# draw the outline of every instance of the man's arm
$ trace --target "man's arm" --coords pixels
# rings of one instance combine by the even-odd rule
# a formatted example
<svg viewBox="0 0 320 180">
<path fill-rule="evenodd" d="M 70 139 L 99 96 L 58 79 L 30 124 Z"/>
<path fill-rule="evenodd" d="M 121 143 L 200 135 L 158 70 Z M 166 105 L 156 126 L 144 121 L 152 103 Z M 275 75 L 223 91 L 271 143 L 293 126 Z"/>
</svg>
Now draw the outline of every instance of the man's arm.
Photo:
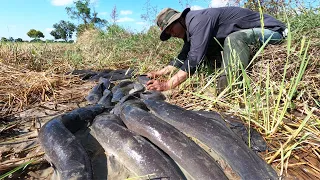
<svg viewBox="0 0 320 180">
<path fill-rule="evenodd" d="M 180 70 L 170 79 L 170 80 L 165 82 L 161 82 L 158 80 L 151 80 L 147 82 L 147 89 L 149 90 L 153 90 L 164 91 L 175 88 L 176 87 L 186 80 L 188 77 L 188 73 L 184 71 Z"/>
<path fill-rule="evenodd" d="M 154 71 L 147 73 L 147 77 L 151 78 L 155 78 L 159 76 L 168 74 L 172 72 L 176 69 L 177 69 L 176 67 L 169 65 L 167 66 L 162 69 L 158 71 Z"/>
<path fill-rule="evenodd" d="M 172 89 L 176 87 L 186 80 L 188 77 L 188 73 L 184 71 L 180 70 L 168 81 L 167 82 L 168 87 L 169 85 L 169 89 Z"/>
</svg>

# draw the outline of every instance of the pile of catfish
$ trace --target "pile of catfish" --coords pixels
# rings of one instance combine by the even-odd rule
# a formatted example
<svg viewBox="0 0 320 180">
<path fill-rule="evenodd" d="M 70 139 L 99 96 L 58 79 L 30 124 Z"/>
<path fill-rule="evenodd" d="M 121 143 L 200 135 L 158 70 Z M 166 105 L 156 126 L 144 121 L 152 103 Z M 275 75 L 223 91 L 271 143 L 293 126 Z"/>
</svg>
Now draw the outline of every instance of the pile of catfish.
<svg viewBox="0 0 320 180">
<path fill-rule="evenodd" d="M 108 76 L 98 76 L 99 81 L 92 89 L 86 98 L 90 105 L 72 111 L 52 119 L 41 128 L 39 135 L 39 141 L 45 152 L 46 158 L 55 170 L 52 179 L 95 180 L 106 179 L 168 179 L 172 180 L 189 179 L 199 180 L 220 179 L 243 179 L 247 180 L 278 179 L 277 172 L 259 156 L 256 151 L 265 151 L 267 147 L 263 139 L 256 130 L 251 129 L 250 138 L 246 127 L 238 119 L 231 116 L 223 116 L 215 112 L 197 111 L 192 111 L 167 103 L 164 96 L 161 92 L 145 90 L 145 84 L 149 78 L 145 76 L 138 76 L 136 81 L 127 80 L 114 81 Z M 248 138 L 251 139 L 251 149 L 248 145 Z"/>
</svg>

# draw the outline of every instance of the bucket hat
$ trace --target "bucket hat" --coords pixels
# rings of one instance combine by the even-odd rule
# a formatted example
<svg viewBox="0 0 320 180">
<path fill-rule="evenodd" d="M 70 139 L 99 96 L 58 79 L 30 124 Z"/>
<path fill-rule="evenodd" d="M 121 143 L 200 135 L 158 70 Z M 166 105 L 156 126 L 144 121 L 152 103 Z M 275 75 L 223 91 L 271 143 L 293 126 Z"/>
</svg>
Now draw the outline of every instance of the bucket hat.
<svg viewBox="0 0 320 180">
<path fill-rule="evenodd" d="M 156 20 L 157 24 L 161 31 L 160 38 L 162 41 L 166 41 L 167 40 L 171 37 L 171 35 L 166 33 L 165 31 L 168 26 L 169 26 L 175 21 L 181 17 L 186 15 L 190 10 L 190 8 L 186 8 L 183 12 L 179 12 L 171 8 L 165 8 L 158 14 Z"/>
</svg>

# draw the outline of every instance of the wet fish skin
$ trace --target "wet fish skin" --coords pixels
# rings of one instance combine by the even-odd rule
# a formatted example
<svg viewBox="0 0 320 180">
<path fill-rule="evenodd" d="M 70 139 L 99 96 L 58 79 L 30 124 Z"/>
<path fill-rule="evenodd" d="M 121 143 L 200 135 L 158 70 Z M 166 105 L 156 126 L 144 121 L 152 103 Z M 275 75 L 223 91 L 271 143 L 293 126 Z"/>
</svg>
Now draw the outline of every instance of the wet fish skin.
<svg viewBox="0 0 320 180">
<path fill-rule="evenodd" d="M 116 89 L 122 88 L 134 83 L 133 81 L 129 80 L 126 80 L 122 81 L 116 85 L 111 89 L 112 93 L 114 93 L 118 90 Z"/>
<path fill-rule="evenodd" d="M 137 81 L 142 84 L 145 85 L 146 85 L 146 83 L 151 79 L 146 76 L 148 75 L 140 75 L 138 76 L 137 77 Z"/>
<path fill-rule="evenodd" d="M 246 126 L 243 123 L 240 119 L 233 116 L 227 115 L 220 115 L 219 113 L 212 111 L 192 111 L 203 116 L 216 120 L 223 122 L 227 122 L 228 126 L 234 132 L 248 145 L 249 145 L 249 133 Z M 266 151 L 268 149 L 267 145 L 265 141 L 258 131 L 253 128 L 250 128 L 250 146 L 252 150 L 262 152 L 262 151 Z"/>
<path fill-rule="evenodd" d="M 92 122 L 95 117 L 96 116 L 101 113 L 106 109 L 104 106 L 98 105 L 92 105 L 94 106 L 89 106 L 81 108 L 76 109 L 68 113 L 63 114 L 60 119 L 61 121 L 68 130 L 72 133 L 74 133 L 81 129 L 88 127 Z"/>
<path fill-rule="evenodd" d="M 89 80 L 91 81 L 95 81 L 100 79 L 101 78 L 110 79 L 111 76 L 110 76 L 109 72 L 100 72 L 90 78 Z"/>
<path fill-rule="evenodd" d="M 102 83 L 98 83 L 100 84 L 95 85 L 90 91 L 86 97 L 85 99 L 91 104 L 95 104 L 99 101 L 103 94 L 104 88 Z"/>
<path fill-rule="evenodd" d="M 125 127 L 125 125 L 121 119 L 117 115 L 108 113 L 109 112 L 106 112 L 102 113 L 95 117 L 94 122 L 97 121 L 101 121 L 106 120 L 111 121 Z"/>
<path fill-rule="evenodd" d="M 79 75 L 79 76 L 82 80 L 86 80 L 89 79 L 94 76 L 97 75 L 97 72 L 96 72 L 89 70 L 75 70 L 66 74 L 78 75 Z"/>
<path fill-rule="evenodd" d="M 129 92 L 129 94 L 133 94 L 138 92 L 142 92 L 145 91 L 145 87 L 140 83 L 136 82 L 133 84 L 133 90 L 132 88 Z"/>
<path fill-rule="evenodd" d="M 115 70 L 109 73 L 110 77 L 111 78 L 108 80 L 113 81 L 128 79 L 132 78 L 133 74 L 133 71 L 135 70 L 131 69 L 118 69 L 120 70 Z"/>
<path fill-rule="evenodd" d="M 101 77 L 100 76 L 99 81 L 98 83 L 103 85 L 103 89 L 106 90 L 104 89 L 109 89 L 111 84 L 111 83 L 108 79 Z"/>
<path fill-rule="evenodd" d="M 268 148 L 268 147 L 265 140 L 263 138 L 258 131 L 253 128 L 250 128 L 250 146 L 252 150 L 260 152 L 266 151 Z M 249 133 L 247 127 L 246 128 L 244 124 L 243 126 L 229 127 L 238 135 L 239 135 L 244 142 L 248 145 L 249 145 Z"/>
<path fill-rule="evenodd" d="M 103 95 L 100 99 L 97 104 L 100 104 L 106 107 L 108 107 L 112 106 L 112 101 L 111 103 L 112 97 L 112 92 L 110 90 L 106 89 L 103 93 Z"/>
<path fill-rule="evenodd" d="M 116 123 L 111 120 L 104 119 L 102 120 L 95 121 L 92 127 L 93 133 L 96 138 L 105 150 L 107 152 L 113 155 L 132 172 L 139 176 L 151 174 L 156 174 L 157 179 L 158 178 L 174 180 L 179 179 L 184 179 L 183 175 L 179 173 L 179 169 L 175 168 L 173 164 L 160 151 L 145 139 L 122 126 Z"/>
<path fill-rule="evenodd" d="M 120 101 L 124 96 L 128 95 L 130 90 L 134 88 L 134 83 L 131 81 L 124 81 L 122 82 L 121 82 L 117 85 L 114 87 L 113 87 L 111 91 L 112 91 L 113 95 L 111 102 L 115 103 Z"/>
<path fill-rule="evenodd" d="M 140 93 L 140 95 L 141 99 L 145 99 L 145 100 L 149 99 L 152 100 L 150 99 L 155 100 L 165 100 L 166 98 L 160 91 L 150 90 L 151 91 L 147 91 Z"/>
<path fill-rule="evenodd" d="M 218 123 L 200 115 L 163 101 L 143 100 L 143 101 L 152 112 L 157 116 L 175 127 L 186 134 L 196 138 L 206 145 L 220 157 L 243 179 L 249 180 L 264 179 L 278 179 L 276 172 L 271 167 L 249 148 L 226 126 L 222 123 Z"/>
<path fill-rule="evenodd" d="M 213 158 L 209 155 L 200 147 L 185 135 L 181 132 L 166 122 L 159 119 L 154 115 L 134 106 L 127 105 L 121 112 L 121 118 L 128 128 L 136 133 L 145 137 L 149 139 L 152 143 L 156 145 L 165 152 L 176 162 L 184 169 L 195 179 L 207 180 L 216 179 L 220 180 L 224 179 L 228 179 Z"/>
<path fill-rule="evenodd" d="M 142 85 L 135 83 L 131 83 L 133 84 L 130 84 L 126 86 L 118 88 L 113 94 L 112 102 L 119 102 L 123 101 L 122 99 L 126 97 L 124 96 L 132 95 L 136 96 L 139 93 L 143 91 L 144 91 L 144 87 Z"/>
<path fill-rule="evenodd" d="M 236 126 L 243 126 L 243 122 L 239 119 L 234 117 L 234 116 L 221 115 L 217 112 L 213 111 L 203 111 L 199 110 L 201 111 L 192 111 L 198 114 L 211 119 L 220 121 L 225 122 L 231 126 L 233 127 Z"/>
<path fill-rule="evenodd" d="M 109 90 L 109 89 L 105 89 L 103 92 L 103 95 L 108 95 L 113 93 Z"/>
<path fill-rule="evenodd" d="M 129 100 L 135 100 L 141 97 L 140 96 L 139 92 L 138 91 L 137 93 L 129 94 L 123 97 L 122 97 L 120 101 L 114 105 L 114 107 L 111 111 L 112 114 L 120 115 L 121 108 L 122 104 Z M 146 107 L 142 101 L 141 103 Z"/>
<path fill-rule="evenodd" d="M 89 79 L 90 80 L 97 80 L 102 77 L 111 80 L 109 81 L 114 81 L 126 79 L 130 79 L 132 77 L 133 69 L 120 69 L 118 70 L 105 70 L 101 72 L 98 72 L 97 75 L 94 76 Z"/>
<path fill-rule="evenodd" d="M 134 106 L 142 109 L 147 110 L 147 109 L 146 105 L 139 99 L 135 98 L 133 99 L 129 99 L 123 102 L 116 104 L 112 112 L 112 113 L 117 115 L 120 116 L 122 109 L 126 106 Z"/>
<path fill-rule="evenodd" d="M 59 173 L 62 179 L 85 180 L 92 180 L 92 172 L 90 160 L 84 148 L 81 144 L 75 137 L 63 124 L 59 118 L 54 118 L 45 124 L 40 130 L 38 138 L 40 143 L 44 150 L 51 163 L 53 163 L 56 169 Z"/>
<path fill-rule="evenodd" d="M 80 130 L 73 134 L 80 143 L 81 143 L 85 150 L 90 160 L 91 164 L 92 171 L 93 177 L 94 180 L 107 179 L 109 179 L 107 177 L 110 171 L 109 172 L 108 165 L 108 158 L 104 151 L 104 150 L 97 140 L 90 134 L 91 130 L 90 128 L 86 128 Z M 53 176 L 51 180 L 56 180 Z"/>
</svg>

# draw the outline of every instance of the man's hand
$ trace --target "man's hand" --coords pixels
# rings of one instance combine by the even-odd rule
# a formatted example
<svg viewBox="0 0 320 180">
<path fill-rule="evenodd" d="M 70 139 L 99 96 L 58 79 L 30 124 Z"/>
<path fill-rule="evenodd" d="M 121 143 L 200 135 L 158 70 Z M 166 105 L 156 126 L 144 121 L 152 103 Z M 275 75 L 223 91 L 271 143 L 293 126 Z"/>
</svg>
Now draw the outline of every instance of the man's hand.
<svg viewBox="0 0 320 180">
<path fill-rule="evenodd" d="M 170 80 L 165 82 L 161 82 L 157 80 L 149 80 L 147 83 L 147 89 L 149 90 L 153 90 L 164 91 L 175 88 L 177 86 L 183 82 L 188 78 L 188 73 L 181 70 L 177 72 Z"/>
<path fill-rule="evenodd" d="M 148 78 L 153 79 L 161 75 L 158 71 L 153 71 L 151 72 L 150 72 L 146 74 Z"/>
<path fill-rule="evenodd" d="M 170 73 L 176 69 L 176 67 L 169 65 L 167 66 L 162 69 L 158 71 L 153 71 L 146 74 L 147 76 L 148 77 L 152 79 L 156 78 L 160 76 L 165 75 L 169 73 Z"/>
<path fill-rule="evenodd" d="M 161 82 L 158 80 L 149 80 L 147 83 L 147 89 L 150 90 L 165 91 L 170 89 L 170 88 L 167 83 L 168 82 Z"/>
</svg>

